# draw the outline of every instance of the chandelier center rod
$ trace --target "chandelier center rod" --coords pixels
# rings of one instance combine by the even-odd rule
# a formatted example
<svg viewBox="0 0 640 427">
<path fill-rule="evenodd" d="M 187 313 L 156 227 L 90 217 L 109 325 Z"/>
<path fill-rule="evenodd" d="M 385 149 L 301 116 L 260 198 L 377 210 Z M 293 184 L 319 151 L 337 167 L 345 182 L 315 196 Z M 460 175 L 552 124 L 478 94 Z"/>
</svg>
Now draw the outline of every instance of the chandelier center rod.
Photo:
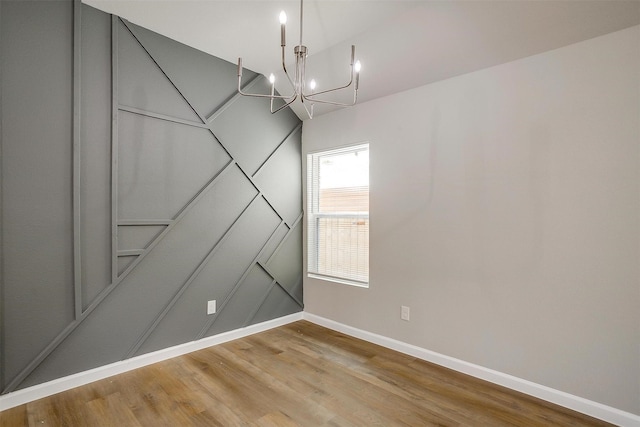
<svg viewBox="0 0 640 427">
<path fill-rule="evenodd" d="M 303 0 L 301 0 L 300 3 L 300 35 L 299 40 L 300 38 L 299 45 L 302 46 L 303 42 Z"/>
</svg>

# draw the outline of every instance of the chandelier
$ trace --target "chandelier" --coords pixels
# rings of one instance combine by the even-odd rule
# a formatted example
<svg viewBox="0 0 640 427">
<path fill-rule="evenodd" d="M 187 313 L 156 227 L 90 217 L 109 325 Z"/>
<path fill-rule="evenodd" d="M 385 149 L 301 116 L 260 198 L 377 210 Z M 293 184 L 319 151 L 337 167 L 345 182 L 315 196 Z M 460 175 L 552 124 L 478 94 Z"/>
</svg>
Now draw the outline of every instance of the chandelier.
<svg viewBox="0 0 640 427">
<path fill-rule="evenodd" d="M 243 92 L 241 88 L 242 78 L 242 58 L 238 58 L 238 91 L 240 95 L 254 97 L 269 98 L 271 113 L 275 113 L 287 107 L 299 98 L 309 118 L 313 118 L 314 103 L 335 105 L 345 107 L 355 105 L 357 101 L 357 93 L 359 85 L 360 61 L 355 61 L 355 46 L 351 45 L 350 77 L 348 84 L 330 89 L 316 92 L 316 82 L 313 78 L 307 85 L 306 76 L 306 59 L 308 55 L 308 49 L 302 43 L 303 27 L 303 0 L 300 0 L 300 40 L 298 45 L 294 47 L 295 69 L 292 79 L 285 65 L 286 27 L 287 16 L 283 10 L 280 14 L 281 34 L 282 68 L 293 90 L 293 94 L 283 96 L 275 93 L 275 76 L 270 73 L 269 80 L 271 87 L 270 94 L 256 94 Z M 337 91 L 349 88 L 353 86 L 353 100 L 350 104 L 322 99 L 322 96 Z M 274 110 L 274 100 L 281 100 L 285 103 Z"/>
</svg>

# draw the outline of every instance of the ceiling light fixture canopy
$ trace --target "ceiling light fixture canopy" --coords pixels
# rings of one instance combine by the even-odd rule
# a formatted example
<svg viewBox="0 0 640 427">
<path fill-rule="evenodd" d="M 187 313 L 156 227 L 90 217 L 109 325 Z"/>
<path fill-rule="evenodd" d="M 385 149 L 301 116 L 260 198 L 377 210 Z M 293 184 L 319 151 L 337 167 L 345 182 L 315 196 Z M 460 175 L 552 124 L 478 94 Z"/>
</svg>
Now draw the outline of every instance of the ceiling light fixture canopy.
<svg viewBox="0 0 640 427">
<path fill-rule="evenodd" d="M 293 80 L 287 70 L 285 62 L 286 32 L 287 15 L 283 10 L 279 16 L 281 27 L 282 68 L 293 90 L 292 94 L 287 96 L 277 95 L 275 91 L 275 75 L 270 73 L 269 80 L 271 88 L 271 94 L 256 94 L 243 92 L 241 87 L 242 79 L 242 58 L 238 58 L 238 91 L 241 95 L 246 96 L 269 98 L 270 102 L 271 113 L 275 113 L 290 105 L 299 98 L 309 118 L 313 118 L 314 103 L 342 106 L 352 106 L 356 104 L 361 66 L 360 61 L 355 61 L 355 46 L 351 45 L 350 77 L 349 82 L 342 86 L 317 92 L 315 91 L 317 84 L 313 78 L 307 85 L 306 78 L 306 59 L 308 55 L 308 48 L 302 44 L 303 24 L 303 0 L 300 0 L 300 43 L 294 47 L 295 67 Z M 350 104 L 317 98 L 318 96 L 349 88 L 353 85 L 353 100 Z M 274 102 L 278 99 L 283 100 L 284 104 L 274 110 Z"/>
</svg>

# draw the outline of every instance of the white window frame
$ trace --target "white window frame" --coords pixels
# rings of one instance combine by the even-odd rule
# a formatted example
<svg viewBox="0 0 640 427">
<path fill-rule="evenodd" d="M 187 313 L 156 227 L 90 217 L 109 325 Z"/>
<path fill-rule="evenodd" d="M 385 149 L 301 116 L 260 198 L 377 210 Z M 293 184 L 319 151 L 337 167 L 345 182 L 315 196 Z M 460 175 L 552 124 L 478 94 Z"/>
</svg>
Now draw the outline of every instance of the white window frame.
<svg viewBox="0 0 640 427">
<path fill-rule="evenodd" d="M 350 212 L 328 213 L 319 213 L 320 191 L 319 186 L 314 185 L 318 180 L 320 158 L 324 156 L 344 154 L 351 152 L 361 151 L 365 149 L 369 152 L 369 143 L 365 142 L 352 145 L 312 152 L 307 154 L 307 265 L 307 277 L 360 287 L 368 288 L 370 279 L 369 273 L 367 273 L 367 280 L 363 281 L 350 277 L 337 276 L 318 273 L 318 232 L 319 228 L 317 225 L 319 219 L 328 217 L 339 218 L 365 218 L 369 221 L 369 212 L 363 213 Z"/>
</svg>

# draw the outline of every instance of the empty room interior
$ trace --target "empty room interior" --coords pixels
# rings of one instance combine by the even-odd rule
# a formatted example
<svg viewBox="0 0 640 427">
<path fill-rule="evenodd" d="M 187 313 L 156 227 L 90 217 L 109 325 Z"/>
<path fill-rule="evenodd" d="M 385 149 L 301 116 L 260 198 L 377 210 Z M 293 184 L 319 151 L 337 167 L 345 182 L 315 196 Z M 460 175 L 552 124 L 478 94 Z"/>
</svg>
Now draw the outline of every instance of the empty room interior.
<svg viewBox="0 0 640 427">
<path fill-rule="evenodd" d="M 488 426 L 611 425 L 640 427 L 640 1 L 619 0 L 0 0 L 0 426 L 373 426 Z"/>
</svg>

